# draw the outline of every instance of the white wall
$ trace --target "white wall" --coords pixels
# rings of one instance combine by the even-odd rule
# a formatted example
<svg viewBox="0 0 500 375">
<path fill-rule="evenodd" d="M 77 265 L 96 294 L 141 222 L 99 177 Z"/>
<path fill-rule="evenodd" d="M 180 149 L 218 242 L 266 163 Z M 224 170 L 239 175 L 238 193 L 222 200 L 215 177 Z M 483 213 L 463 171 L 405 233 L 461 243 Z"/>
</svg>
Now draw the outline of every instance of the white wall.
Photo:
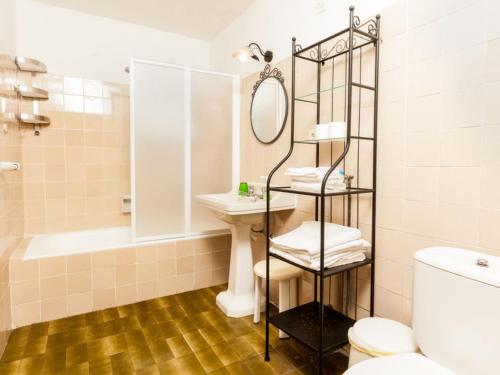
<svg viewBox="0 0 500 375">
<path fill-rule="evenodd" d="M 0 7 L 0 53 L 5 53 L 14 54 L 16 49 L 16 30 L 15 26 L 16 12 L 16 0 L 1 0 Z"/>
<path fill-rule="evenodd" d="M 244 64 L 232 59 L 231 55 L 233 51 L 253 41 L 274 52 L 274 62 L 280 61 L 291 54 L 291 39 L 294 35 L 302 46 L 306 46 L 337 31 L 341 28 L 348 26 L 349 16 L 348 9 L 351 4 L 356 7 L 355 13 L 362 19 L 376 13 L 399 0 L 262 0 L 258 0 L 237 18 L 211 42 L 211 68 L 245 76 L 263 68 L 263 64 L 252 61 Z M 323 3 L 325 11 L 317 15 L 317 2 Z"/>
<path fill-rule="evenodd" d="M 131 56 L 193 66 L 206 69 L 209 64 L 209 44 L 206 42 L 156 30 L 137 25 L 90 15 L 39 3 L 32 0 L 18 0 L 17 23 L 17 46 L 18 54 L 37 58 L 47 64 L 50 73 L 63 75 L 125 83 L 128 82 L 128 76 L 123 69 L 128 63 Z"/>
</svg>

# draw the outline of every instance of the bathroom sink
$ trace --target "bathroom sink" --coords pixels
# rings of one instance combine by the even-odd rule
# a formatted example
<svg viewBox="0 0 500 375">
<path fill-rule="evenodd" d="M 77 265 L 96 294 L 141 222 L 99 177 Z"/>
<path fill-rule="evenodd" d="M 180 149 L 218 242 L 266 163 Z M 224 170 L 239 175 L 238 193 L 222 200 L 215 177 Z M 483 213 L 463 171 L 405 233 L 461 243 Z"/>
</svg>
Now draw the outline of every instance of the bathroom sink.
<svg viewBox="0 0 500 375">
<path fill-rule="evenodd" d="M 213 194 L 199 195 L 196 197 L 198 201 L 209 208 L 218 212 L 230 215 L 242 215 L 256 213 L 263 213 L 266 209 L 266 203 L 265 199 L 256 197 L 246 197 L 240 196 L 235 192 L 227 192 L 229 193 Z M 272 192 L 271 197 L 271 211 L 276 211 L 290 209 L 294 209 L 296 206 L 297 199 L 296 195 L 276 192 Z M 262 187 L 265 185 L 256 183 L 251 185 Z"/>
<path fill-rule="evenodd" d="M 195 197 L 199 202 L 207 207 L 221 220 L 229 224 L 232 237 L 230 266 L 228 284 L 228 289 L 218 294 L 215 302 L 228 317 L 241 317 L 253 314 L 254 293 L 253 274 L 253 261 L 250 236 L 252 225 L 263 223 L 266 209 L 266 200 L 256 197 L 243 197 L 234 192 L 200 195 Z M 297 202 L 297 195 L 277 192 L 272 192 L 270 206 L 271 211 L 277 211 L 295 209 Z M 261 183 L 251 183 L 259 192 L 265 185 Z"/>
</svg>

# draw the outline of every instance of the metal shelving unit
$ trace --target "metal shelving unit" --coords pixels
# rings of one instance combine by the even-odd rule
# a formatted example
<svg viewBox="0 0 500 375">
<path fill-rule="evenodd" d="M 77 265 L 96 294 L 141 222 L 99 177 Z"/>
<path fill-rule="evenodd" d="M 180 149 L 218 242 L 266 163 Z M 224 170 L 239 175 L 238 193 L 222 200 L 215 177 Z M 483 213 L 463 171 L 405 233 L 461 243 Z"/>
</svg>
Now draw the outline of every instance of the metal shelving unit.
<svg viewBox="0 0 500 375">
<path fill-rule="evenodd" d="M 270 228 L 270 195 L 274 191 L 310 196 L 315 198 L 315 219 L 321 222 L 320 237 L 321 253 L 319 270 L 300 265 L 273 253 L 270 247 L 270 230 L 266 230 L 266 253 L 267 267 L 266 290 L 266 341 L 265 360 L 270 361 L 269 344 L 269 324 L 272 324 L 318 353 L 318 372 L 323 373 L 323 356 L 326 352 L 338 349 L 348 343 L 347 330 L 356 322 L 345 313 L 337 311 L 330 306 L 325 305 L 324 296 L 325 286 L 325 278 L 345 273 L 363 266 L 371 265 L 370 306 L 370 313 L 373 317 L 374 305 L 375 240 L 377 126 L 379 44 L 380 17 L 362 22 L 354 13 L 354 7 L 350 7 L 349 27 L 333 35 L 307 47 L 303 48 L 292 38 L 292 72 L 291 141 L 288 153 L 270 172 L 267 184 L 266 228 Z M 342 196 L 347 201 L 347 225 L 351 225 L 351 204 L 354 196 L 357 200 L 361 194 L 370 194 L 372 199 L 371 212 L 371 258 L 346 265 L 328 268 L 324 268 L 326 198 Z M 316 167 L 320 164 L 320 144 L 343 141 L 343 152 L 332 163 L 322 182 L 320 192 L 293 188 L 289 186 L 271 187 L 272 179 L 276 172 L 292 155 L 296 144 L 315 145 Z M 314 274 L 314 301 L 275 315 L 270 316 L 269 287 L 269 261 L 272 256 Z M 347 137 L 343 139 L 295 140 L 295 106 L 297 101 L 316 106 L 316 121 L 320 124 L 321 112 L 321 94 L 327 92 L 332 93 L 332 115 L 333 113 L 333 95 L 338 92 L 345 97 L 344 106 L 344 115 L 347 126 Z M 357 142 L 357 186 L 340 191 L 327 191 L 326 183 L 331 173 L 346 160 L 352 144 Z M 317 77 L 316 92 L 311 94 L 296 96 L 296 59 L 304 60 L 317 65 Z M 360 142 L 368 142 L 372 144 L 373 159 L 372 170 L 372 187 L 359 187 Z M 370 92 L 373 97 L 373 133 L 366 136 L 361 136 L 361 92 Z M 374 84 L 362 84 L 362 55 L 367 48 L 374 52 Z M 345 82 L 341 85 L 334 85 L 335 63 L 342 58 L 344 62 L 344 72 Z M 326 89 L 321 89 L 322 75 L 322 68 L 327 62 L 332 64 L 332 81 Z M 359 114 L 357 132 L 353 132 L 353 89 L 358 91 Z M 356 83 L 353 78 L 353 67 L 356 53 L 359 61 L 359 78 Z M 359 215 L 359 200 L 357 207 Z"/>
</svg>

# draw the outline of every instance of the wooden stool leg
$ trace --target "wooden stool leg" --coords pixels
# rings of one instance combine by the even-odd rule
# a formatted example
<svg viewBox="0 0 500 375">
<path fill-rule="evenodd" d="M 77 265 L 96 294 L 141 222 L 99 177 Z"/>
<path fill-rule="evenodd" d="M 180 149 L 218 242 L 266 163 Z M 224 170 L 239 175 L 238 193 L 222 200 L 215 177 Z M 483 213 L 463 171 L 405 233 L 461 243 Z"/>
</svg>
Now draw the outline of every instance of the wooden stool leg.
<svg viewBox="0 0 500 375">
<path fill-rule="evenodd" d="M 260 321 L 260 315 L 261 295 L 261 279 L 258 275 L 254 275 L 254 323 L 259 323 Z"/>
<path fill-rule="evenodd" d="M 297 307 L 297 301 L 298 297 L 297 284 L 298 279 L 296 278 L 294 278 L 289 281 L 290 285 L 290 295 L 289 308 L 292 308 Z"/>
<path fill-rule="evenodd" d="M 290 284 L 289 280 L 285 281 L 279 281 L 279 312 L 287 311 L 290 307 Z M 282 338 L 287 338 L 290 337 L 280 330 L 279 331 L 279 337 Z"/>
</svg>

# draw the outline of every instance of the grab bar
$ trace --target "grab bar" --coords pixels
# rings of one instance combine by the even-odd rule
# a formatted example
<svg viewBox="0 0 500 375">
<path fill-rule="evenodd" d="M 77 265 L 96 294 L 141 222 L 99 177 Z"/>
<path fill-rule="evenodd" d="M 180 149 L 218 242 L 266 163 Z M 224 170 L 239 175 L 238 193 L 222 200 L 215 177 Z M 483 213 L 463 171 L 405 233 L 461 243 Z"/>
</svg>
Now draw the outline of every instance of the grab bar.
<svg viewBox="0 0 500 375">
<path fill-rule="evenodd" d="M 16 171 L 21 169 L 21 166 L 19 162 L 0 162 L 0 172 L 7 171 Z"/>
</svg>

